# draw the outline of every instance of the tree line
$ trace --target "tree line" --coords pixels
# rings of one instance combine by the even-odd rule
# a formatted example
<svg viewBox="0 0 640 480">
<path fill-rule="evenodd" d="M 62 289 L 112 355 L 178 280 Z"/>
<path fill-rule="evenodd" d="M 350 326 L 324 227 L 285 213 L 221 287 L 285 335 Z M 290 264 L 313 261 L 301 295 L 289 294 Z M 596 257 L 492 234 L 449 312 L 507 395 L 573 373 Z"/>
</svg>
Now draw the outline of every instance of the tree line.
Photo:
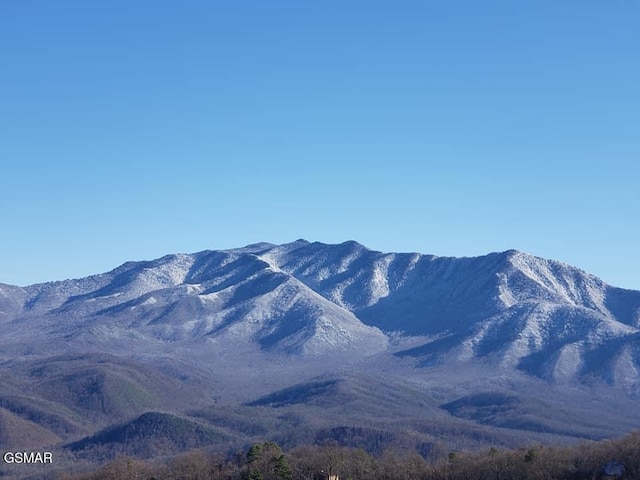
<svg viewBox="0 0 640 480">
<path fill-rule="evenodd" d="M 640 479 L 640 432 L 634 432 L 618 440 L 606 440 L 569 446 L 549 446 L 537 445 L 514 450 L 492 448 L 478 452 L 449 452 L 429 461 L 416 453 L 387 450 L 376 457 L 360 449 L 342 447 L 334 445 L 299 446 L 285 453 L 275 442 L 256 443 L 243 451 L 225 455 L 198 450 L 181 455 L 165 463 L 149 462 L 123 457 L 104 465 L 94 472 L 76 475 L 60 475 L 59 480 L 325 480 L 331 475 L 338 475 L 340 480 L 550 480 Z"/>
</svg>

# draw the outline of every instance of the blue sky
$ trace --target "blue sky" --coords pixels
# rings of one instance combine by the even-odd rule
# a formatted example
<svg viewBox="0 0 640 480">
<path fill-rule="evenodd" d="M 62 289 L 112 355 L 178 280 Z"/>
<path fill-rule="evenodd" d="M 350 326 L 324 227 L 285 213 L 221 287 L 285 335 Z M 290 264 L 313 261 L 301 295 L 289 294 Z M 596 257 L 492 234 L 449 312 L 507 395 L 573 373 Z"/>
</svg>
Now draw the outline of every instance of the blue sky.
<svg viewBox="0 0 640 480">
<path fill-rule="evenodd" d="M 467 256 L 514 248 L 571 263 L 619 286 L 640 289 L 639 161 L 640 157 L 640 4 L 627 1 L 433 1 L 223 1 L 0 1 L 0 145 L 2 199 L 0 214 L 0 282 L 22 285 L 106 271 L 127 260 L 155 258 L 167 253 L 234 247 L 260 241 L 287 242 L 300 238 L 329 242 L 354 239 L 376 250 Z"/>
</svg>

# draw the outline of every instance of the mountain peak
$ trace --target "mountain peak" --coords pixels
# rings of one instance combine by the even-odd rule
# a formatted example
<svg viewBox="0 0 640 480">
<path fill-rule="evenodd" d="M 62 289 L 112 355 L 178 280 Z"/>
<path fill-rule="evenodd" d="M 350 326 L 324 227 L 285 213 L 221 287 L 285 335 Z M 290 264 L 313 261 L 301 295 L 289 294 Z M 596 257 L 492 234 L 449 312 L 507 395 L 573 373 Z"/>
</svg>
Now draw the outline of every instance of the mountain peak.
<svg viewBox="0 0 640 480">
<path fill-rule="evenodd" d="M 526 256 L 530 255 L 522 251 L 515 249 L 509 249 L 502 252 L 500 254 L 504 255 L 509 258 L 512 258 L 520 256 Z"/>
</svg>

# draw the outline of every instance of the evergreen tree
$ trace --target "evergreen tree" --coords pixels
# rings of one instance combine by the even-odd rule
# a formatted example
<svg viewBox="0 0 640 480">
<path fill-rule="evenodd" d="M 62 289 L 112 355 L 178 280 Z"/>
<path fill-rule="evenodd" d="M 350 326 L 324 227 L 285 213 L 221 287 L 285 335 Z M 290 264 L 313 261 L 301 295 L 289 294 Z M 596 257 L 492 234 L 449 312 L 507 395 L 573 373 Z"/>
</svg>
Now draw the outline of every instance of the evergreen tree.
<svg viewBox="0 0 640 480">
<path fill-rule="evenodd" d="M 266 442 L 262 444 L 254 444 L 248 451 L 246 456 L 247 460 L 247 476 L 248 480 L 292 480 L 292 471 L 280 447 L 275 442 Z"/>
</svg>

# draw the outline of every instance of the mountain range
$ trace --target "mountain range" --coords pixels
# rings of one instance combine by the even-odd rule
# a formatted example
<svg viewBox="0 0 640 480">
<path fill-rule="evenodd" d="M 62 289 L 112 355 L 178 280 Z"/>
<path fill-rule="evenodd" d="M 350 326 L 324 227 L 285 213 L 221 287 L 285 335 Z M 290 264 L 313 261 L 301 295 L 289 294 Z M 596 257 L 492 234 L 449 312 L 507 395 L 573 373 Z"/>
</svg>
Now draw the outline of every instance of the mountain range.
<svg viewBox="0 0 640 480">
<path fill-rule="evenodd" d="M 62 448 L 66 455 L 108 438 L 154 411 L 153 422 L 165 421 L 168 415 L 202 426 L 198 438 L 229 447 L 271 433 L 285 443 L 361 437 L 364 448 L 371 448 L 364 436 L 424 449 L 437 444 L 517 444 L 546 436 L 556 441 L 612 436 L 639 426 L 640 416 L 634 402 L 640 393 L 640 292 L 611 286 L 576 267 L 513 250 L 471 258 L 439 257 L 414 253 L 380 253 L 352 241 L 336 245 L 300 240 L 282 245 L 261 243 L 235 249 L 170 255 L 152 261 L 128 262 L 109 272 L 89 277 L 20 287 L 0 284 L 0 437 L 6 445 L 29 446 L 38 438 Z"/>
</svg>

